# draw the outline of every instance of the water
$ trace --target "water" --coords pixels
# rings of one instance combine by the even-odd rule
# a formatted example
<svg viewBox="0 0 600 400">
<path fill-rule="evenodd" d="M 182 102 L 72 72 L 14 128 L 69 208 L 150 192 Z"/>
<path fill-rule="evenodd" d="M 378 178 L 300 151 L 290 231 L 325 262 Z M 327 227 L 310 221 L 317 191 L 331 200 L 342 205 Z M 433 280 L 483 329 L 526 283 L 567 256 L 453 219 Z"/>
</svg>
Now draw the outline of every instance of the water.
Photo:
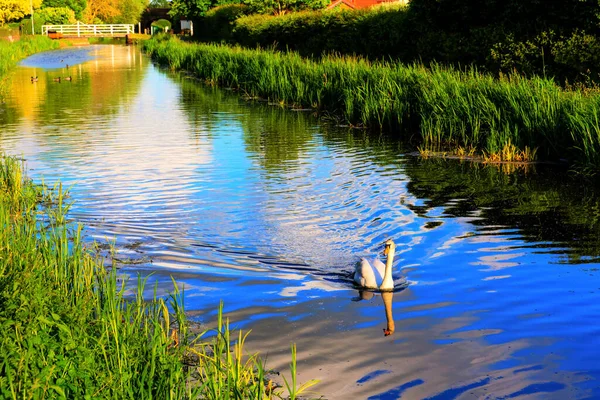
<svg viewBox="0 0 600 400">
<path fill-rule="evenodd" d="M 410 154 L 411 149 L 385 136 L 336 128 L 320 122 L 309 113 L 289 111 L 263 103 L 244 101 L 238 93 L 206 87 L 186 76 L 161 71 L 133 47 L 99 46 L 56 53 L 38 55 L 16 71 L 10 95 L 0 107 L 0 150 L 25 157 L 31 178 L 50 184 L 60 181 L 71 190 L 71 218 L 85 224 L 87 240 L 114 243 L 122 274 L 148 276 L 162 294 L 172 288 L 171 275 L 185 288 L 186 306 L 195 320 L 210 326 L 221 300 L 235 328 L 253 329 L 247 345 L 267 356 L 269 366 L 286 372 L 290 342 L 298 343 L 300 382 L 316 377 L 322 381 L 314 390 L 330 399 L 600 398 L 600 328 L 596 321 L 600 313 L 600 200 L 593 184 L 551 167 L 512 171 L 459 161 L 423 160 Z M 391 309 L 396 332 L 385 338 L 382 329 L 387 327 L 385 303 L 379 294 L 357 292 L 349 276 L 359 256 L 378 256 L 387 237 L 397 243 L 394 277 L 400 283 L 404 277 L 411 284 L 394 292 Z M 54 82 L 54 78 L 71 76 L 73 81 Z"/>
</svg>

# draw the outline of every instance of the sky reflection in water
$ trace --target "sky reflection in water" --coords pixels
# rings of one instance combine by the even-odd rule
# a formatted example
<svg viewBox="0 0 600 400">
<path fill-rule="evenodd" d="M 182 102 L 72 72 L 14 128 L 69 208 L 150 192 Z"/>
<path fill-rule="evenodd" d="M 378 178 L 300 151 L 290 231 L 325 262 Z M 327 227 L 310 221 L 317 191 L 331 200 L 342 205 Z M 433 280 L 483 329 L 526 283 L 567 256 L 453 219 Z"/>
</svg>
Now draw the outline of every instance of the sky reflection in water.
<svg viewBox="0 0 600 400">
<path fill-rule="evenodd" d="M 598 275 L 600 204 L 596 190 L 554 170 L 506 173 L 492 167 L 436 160 L 421 160 L 406 154 L 402 145 L 386 137 L 320 125 L 311 115 L 243 101 L 235 94 L 207 88 L 186 77 L 162 72 L 131 47 L 96 46 L 67 57 L 94 57 L 89 63 L 46 69 L 57 54 L 37 56 L 41 64 L 29 62 L 15 73 L 13 93 L 0 108 L 1 146 L 4 152 L 25 156 L 32 178 L 72 186 L 72 217 L 85 224 L 89 239 L 115 241 L 124 274 L 154 273 L 150 280 L 167 292 L 173 275 L 185 289 L 187 307 L 198 321 L 211 323 L 221 299 L 235 327 L 252 328 L 249 345 L 268 354 L 269 366 L 283 369 L 289 360 L 289 342 L 298 343 L 300 379 L 318 378 L 324 381 L 315 389 L 329 398 L 600 398 L 598 384 L 600 285 Z M 376 256 L 389 236 L 398 244 L 394 276 L 405 276 L 413 284 L 393 297 L 394 335 L 385 338 L 386 316 L 381 295 L 361 302 L 348 277 L 354 262 L 362 255 Z M 51 78 L 71 73 L 74 81 L 58 83 Z M 40 76 L 36 85 L 29 82 L 32 75 Z"/>
</svg>

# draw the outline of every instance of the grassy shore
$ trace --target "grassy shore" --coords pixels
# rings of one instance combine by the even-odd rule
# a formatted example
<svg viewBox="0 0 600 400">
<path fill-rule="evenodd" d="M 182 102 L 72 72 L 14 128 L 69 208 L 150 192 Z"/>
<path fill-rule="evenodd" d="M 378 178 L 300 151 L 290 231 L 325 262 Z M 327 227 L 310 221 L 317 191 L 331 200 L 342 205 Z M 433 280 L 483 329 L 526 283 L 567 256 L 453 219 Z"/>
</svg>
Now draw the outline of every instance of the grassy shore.
<svg viewBox="0 0 600 400">
<path fill-rule="evenodd" d="M 193 398 L 212 399 L 266 399 L 279 397 L 283 394 L 266 380 L 264 362 L 257 356 L 247 356 L 243 354 L 244 334 L 234 335 L 220 312 L 217 328 L 211 331 L 210 339 L 203 339 L 205 332 L 193 335 L 184 312 L 183 301 L 175 286 L 173 295 L 167 300 L 155 296 L 150 301 L 143 296 L 145 281 L 139 279 L 136 287 L 128 288 L 117 278 L 115 270 L 105 268 L 101 260 L 85 249 L 81 236 L 81 227 L 67 222 L 68 203 L 60 186 L 52 190 L 32 184 L 23 173 L 23 166 L 16 158 L 0 159 L 0 320 L 0 397 L 7 399 L 75 398 L 140 399 L 144 398 L 171 399 Z M 294 397 L 313 383 L 298 387 L 292 375 L 289 393 Z M 295 355 L 293 351 L 293 369 L 295 373 Z"/>
<path fill-rule="evenodd" d="M 34 53 L 54 49 L 59 47 L 58 41 L 53 41 L 44 36 L 23 36 L 19 41 L 12 42 L 0 40 L 0 95 L 2 95 L 2 91 L 5 90 L 7 76 L 10 70 L 16 66 L 19 61 Z"/>
<path fill-rule="evenodd" d="M 517 76 L 507 76 L 497 79 L 472 69 L 462 71 L 441 67 L 426 68 L 417 64 L 408 65 L 392 62 L 369 62 L 363 59 L 350 57 L 325 57 L 318 61 L 304 59 L 294 53 L 283 53 L 217 45 L 184 43 L 174 38 L 161 37 L 144 42 L 143 48 L 157 61 L 174 69 L 184 69 L 211 83 L 238 88 L 249 96 L 266 98 L 282 104 L 313 107 L 327 115 L 338 117 L 347 123 L 389 130 L 405 138 L 418 137 L 425 149 L 436 150 L 447 146 L 464 151 L 484 153 L 490 160 L 528 160 L 535 155 L 544 160 L 566 159 L 572 163 L 594 168 L 600 167 L 600 96 L 595 92 L 566 91 L 550 80 L 539 78 L 527 79 Z"/>
</svg>

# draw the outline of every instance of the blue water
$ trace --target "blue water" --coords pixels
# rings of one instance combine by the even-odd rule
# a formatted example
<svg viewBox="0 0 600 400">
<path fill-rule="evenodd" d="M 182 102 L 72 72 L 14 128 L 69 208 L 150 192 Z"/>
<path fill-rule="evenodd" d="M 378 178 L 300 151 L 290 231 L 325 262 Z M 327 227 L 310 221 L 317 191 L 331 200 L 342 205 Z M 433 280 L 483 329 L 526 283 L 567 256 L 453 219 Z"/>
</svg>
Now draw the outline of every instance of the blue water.
<svg viewBox="0 0 600 400">
<path fill-rule="evenodd" d="M 266 355 L 271 367 L 286 369 L 290 342 L 298 343 L 300 380 L 321 379 L 314 391 L 330 399 L 600 398 L 600 328 L 596 321 L 600 313 L 600 193 L 593 180 L 584 180 L 549 165 L 515 170 L 454 160 L 421 159 L 412 154 L 413 149 L 386 135 L 341 129 L 318 121 L 311 113 L 292 111 L 242 99 L 239 94 L 203 86 L 191 78 L 160 70 L 132 47 L 95 46 L 88 49 L 36 55 L 15 72 L 13 91 L 0 107 L 1 150 L 25 157 L 31 178 L 51 184 L 59 180 L 71 190 L 71 218 L 84 224 L 88 241 L 115 243 L 118 266 L 124 277 L 149 274 L 161 294 L 172 290 L 171 275 L 185 291 L 185 305 L 194 320 L 209 327 L 222 300 L 235 328 L 252 328 L 248 345 Z M 379 257 L 387 237 L 397 242 L 394 276 L 411 284 L 393 295 L 394 334 L 385 338 L 382 331 L 387 322 L 384 303 L 378 294 L 357 292 L 349 279 L 354 263 L 360 256 Z M 50 78 L 72 74 L 73 81 L 57 83 Z M 57 60 L 75 60 L 67 71 Z M 29 77 L 36 74 L 40 81 L 31 84 Z"/>
</svg>

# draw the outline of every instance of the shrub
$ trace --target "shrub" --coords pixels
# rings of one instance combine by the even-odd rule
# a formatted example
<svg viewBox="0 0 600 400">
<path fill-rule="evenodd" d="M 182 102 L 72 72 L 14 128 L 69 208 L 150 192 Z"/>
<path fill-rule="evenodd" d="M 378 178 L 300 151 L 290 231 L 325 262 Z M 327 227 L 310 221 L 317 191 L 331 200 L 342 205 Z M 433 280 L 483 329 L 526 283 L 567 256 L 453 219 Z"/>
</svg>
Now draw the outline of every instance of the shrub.
<svg viewBox="0 0 600 400">
<path fill-rule="evenodd" d="M 399 56 L 404 54 L 408 37 L 405 30 L 406 10 L 404 6 L 391 6 L 357 10 L 345 10 L 341 9 L 299 12 L 276 16 L 254 15 L 243 17 L 235 21 L 234 38 L 238 43 L 251 47 L 258 45 L 265 47 L 274 45 L 280 49 L 292 49 L 303 55 L 311 56 L 334 52 L 349 54 L 359 54 L 375 57 Z"/>
<path fill-rule="evenodd" d="M 72 24 L 76 22 L 75 12 L 69 8 L 65 7 L 46 7 L 48 8 L 43 8 L 37 12 L 36 18 L 45 21 L 46 24 Z"/>
<path fill-rule="evenodd" d="M 242 4 L 228 4 L 226 5 L 216 7 L 206 12 L 205 16 L 200 19 L 198 24 L 199 28 L 196 31 L 197 36 L 203 40 L 212 41 L 224 41 L 228 42 L 232 40 L 232 34 L 234 23 L 237 19 L 250 13 L 250 9 L 246 6 Z"/>
</svg>

